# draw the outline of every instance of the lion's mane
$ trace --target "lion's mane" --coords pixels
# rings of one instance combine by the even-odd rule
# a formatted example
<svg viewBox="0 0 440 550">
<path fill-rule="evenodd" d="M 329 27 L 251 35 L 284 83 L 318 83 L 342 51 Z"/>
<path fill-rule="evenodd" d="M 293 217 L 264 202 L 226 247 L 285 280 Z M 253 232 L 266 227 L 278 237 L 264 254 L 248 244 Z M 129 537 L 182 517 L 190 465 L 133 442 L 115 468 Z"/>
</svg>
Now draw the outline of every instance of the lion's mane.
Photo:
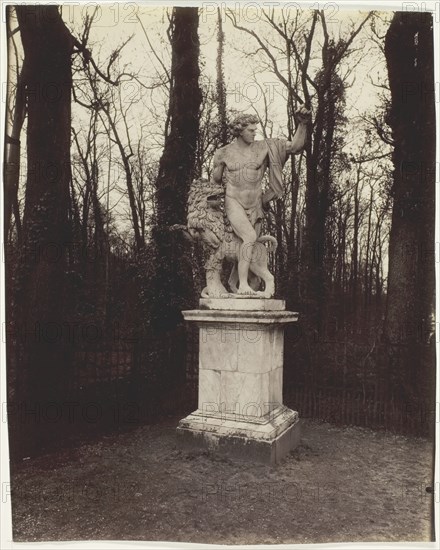
<svg viewBox="0 0 440 550">
<path fill-rule="evenodd" d="M 190 188 L 188 199 L 188 210 L 187 223 L 188 229 L 193 237 L 200 238 L 207 244 L 211 245 L 204 237 L 204 232 L 209 229 L 218 238 L 219 242 L 223 242 L 225 234 L 224 221 L 224 216 L 222 208 L 213 207 L 208 204 L 208 197 L 214 196 L 223 198 L 224 192 L 222 185 L 211 182 L 204 178 L 200 178 L 193 181 Z"/>
</svg>

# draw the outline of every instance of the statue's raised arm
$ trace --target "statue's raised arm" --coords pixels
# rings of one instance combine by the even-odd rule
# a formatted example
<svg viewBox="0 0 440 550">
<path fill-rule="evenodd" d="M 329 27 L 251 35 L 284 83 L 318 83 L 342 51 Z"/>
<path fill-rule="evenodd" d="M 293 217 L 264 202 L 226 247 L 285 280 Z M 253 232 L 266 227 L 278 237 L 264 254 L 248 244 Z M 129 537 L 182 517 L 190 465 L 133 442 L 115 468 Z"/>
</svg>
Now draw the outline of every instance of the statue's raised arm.
<svg viewBox="0 0 440 550">
<path fill-rule="evenodd" d="M 296 117 L 298 121 L 298 125 L 295 133 L 293 137 L 292 141 L 288 142 L 287 149 L 288 154 L 295 154 L 300 153 L 303 149 L 306 142 L 308 125 L 311 120 L 311 110 L 307 109 L 306 107 L 302 106 L 296 113 Z"/>
<path fill-rule="evenodd" d="M 280 139 L 265 139 L 268 148 L 269 168 L 269 187 L 263 196 L 263 207 L 267 209 L 269 201 L 283 197 L 284 189 L 282 171 L 289 154 L 298 154 L 303 150 L 306 140 L 308 127 L 311 120 L 311 111 L 303 106 L 296 112 L 296 116 L 299 123 L 295 133 L 291 141 Z"/>
</svg>

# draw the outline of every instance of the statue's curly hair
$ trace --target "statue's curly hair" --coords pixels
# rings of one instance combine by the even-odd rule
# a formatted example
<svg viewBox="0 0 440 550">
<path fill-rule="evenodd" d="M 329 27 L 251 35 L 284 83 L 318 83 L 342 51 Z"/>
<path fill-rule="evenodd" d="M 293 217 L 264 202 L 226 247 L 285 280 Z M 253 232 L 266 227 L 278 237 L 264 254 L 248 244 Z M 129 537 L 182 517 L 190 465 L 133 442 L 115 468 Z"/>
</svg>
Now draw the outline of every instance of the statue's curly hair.
<svg viewBox="0 0 440 550">
<path fill-rule="evenodd" d="M 229 125 L 230 132 L 234 137 L 238 137 L 240 135 L 244 128 L 251 124 L 256 124 L 260 123 L 260 119 L 256 115 L 250 114 L 240 114 L 232 120 L 232 121 Z"/>
</svg>

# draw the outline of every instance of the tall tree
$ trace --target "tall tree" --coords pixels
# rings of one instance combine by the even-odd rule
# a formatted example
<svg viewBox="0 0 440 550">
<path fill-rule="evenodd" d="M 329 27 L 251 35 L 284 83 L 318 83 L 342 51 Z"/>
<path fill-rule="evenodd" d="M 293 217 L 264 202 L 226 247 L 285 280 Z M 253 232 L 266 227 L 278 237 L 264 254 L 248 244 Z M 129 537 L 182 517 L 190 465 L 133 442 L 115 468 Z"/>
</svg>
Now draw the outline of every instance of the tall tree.
<svg viewBox="0 0 440 550">
<path fill-rule="evenodd" d="M 6 140 L 6 160 L 4 170 L 4 196 L 5 200 L 4 219 L 4 235 L 5 243 L 8 243 L 10 238 L 11 218 L 13 212 L 15 223 L 15 228 L 18 241 L 21 239 L 21 224 L 18 195 L 20 172 L 20 136 L 26 113 L 23 79 L 19 66 L 18 49 L 15 40 L 14 35 L 18 28 L 12 30 L 11 19 L 12 21 L 12 6 L 7 7 L 7 25 L 9 44 L 14 50 L 14 54 L 16 65 L 16 82 L 15 105 L 10 107 L 11 113 L 11 122 L 7 131 Z M 8 78 L 8 98 L 12 97 L 11 88 L 12 78 Z"/>
<path fill-rule="evenodd" d="M 421 388 L 428 364 L 432 364 L 424 351 L 431 335 L 434 311 L 435 274 L 434 269 L 435 173 L 435 113 L 432 15 L 428 13 L 396 12 L 386 36 L 385 49 L 391 94 L 391 107 L 387 121 L 392 130 L 394 149 L 392 158 L 394 166 L 392 194 L 393 198 L 393 208 L 389 250 L 389 271 L 386 316 L 384 328 L 385 339 L 391 346 L 389 370 L 391 386 L 407 399 L 420 396 Z"/>
<path fill-rule="evenodd" d="M 310 125 L 309 138 L 305 144 L 306 186 L 305 229 L 300 251 L 299 288 L 283 289 L 289 300 L 301 296 L 302 305 L 306 314 L 304 318 L 311 329 L 321 331 L 325 326 L 325 320 L 328 278 L 326 240 L 328 218 L 334 182 L 343 164 L 344 156 L 341 152 L 344 142 L 344 127 L 345 92 L 351 67 L 343 75 L 342 65 L 352 53 L 354 41 L 373 14 L 368 14 L 344 36 L 336 40 L 329 31 L 324 10 L 314 10 L 303 23 L 298 16 L 289 20 L 284 13 L 276 17 L 275 10 L 262 10 L 266 22 L 280 36 L 282 46 L 275 47 L 265 38 L 254 30 L 240 25 L 234 10 L 228 10 L 227 14 L 235 28 L 252 36 L 259 46 L 258 51 L 264 53 L 273 72 L 286 89 L 289 138 L 293 132 L 293 119 L 296 106 L 303 103 L 314 110 L 314 122 Z M 296 212 L 291 215 L 290 231 L 287 239 L 289 266 L 297 259 L 296 246 L 292 241 L 295 237 Z M 298 167 L 292 161 L 291 180 L 291 192 L 292 210 L 297 207 L 299 184 Z M 313 62 L 319 23 L 323 38 L 320 50 L 320 67 L 316 73 L 316 63 Z M 282 207 L 280 203 L 274 208 L 279 228 Z M 294 83 L 291 70 L 295 63 L 298 69 L 298 81 Z M 277 259 L 285 263 L 280 246 Z M 281 71 L 284 56 L 288 74 Z M 295 88 L 300 82 L 303 99 Z M 276 237 L 281 242 L 281 233 Z M 294 283 L 291 276 L 289 284 Z"/>
<path fill-rule="evenodd" d="M 346 84 L 340 74 L 340 63 L 348 56 L 353 42 L 371 16 L 371 12 L 344 39 L 340 38 L 336 43 L 329 35 L 324 11 L 322 9 L 319 13 L 324 39 L 322 47 L 322 67 L 318 72 L 313 83 L 304 75 L 302 82 L 304 95 L 308 104 L 310 95 L 307 86 L 312 85 L 316 92 L 316 113 L 312 138 L 306 145 L 307 188 L 306 193 L 306 223 L 304 243 L 302 252 L 305 278 L 304 284 L 307 318 L 310 327 L 321 332 L 325 329 L 327 283 L 326 268 L 327 251 L 326 242 L 326 227 L 332 192 L 334 185 L 335 174 L 343 161 L 342 150 L 344 139 L 341 129 L 344 124 L 345 92 Z"/>
<path fill-rule="evenodd" d="M 26 408 L 37 411 L 35 425 L 31 424 L 30 436 L 41 444 L 42 438 L 52 436 L 50 428 L 60 423 L 44 422 L 50 403 L 59 403 L 62 398 L 60 391 L 69 359 L 66 348 L 65 327 L 67 304 L 66 258 L 70 238 L 68 221 L 70 165 L 71 90 L 72 80 L 71 71 L 72 37 L 63 22 L 57 6 L 16 6 L 25 59 L 26 70 L 23 75 L 28 114 L 27 137 L 27 172 L 23 229 L 23 239 L 17 273 L 17 290 L 16 294 L 17 318 L 23 339 L 24 360 L 21 375 L 25 391 L 20 395 Z"/>
<path fill-rule="evenodd" d="M 199 48 L 198 27 L 199 17 L 197 8 L 177 8 L 173 9 L 171 42 L 172 46 L 171 86 L 169 110 L 170 125 L 159 167 L 156 185 L 157 218 L 155 228 L 153 232 L 155 244 L 155 260 L 154 293 L 152 307 L 153 322 L 159 334 L 163 337 L 158 368 L 162 370 L 168 365 L 174 381 L 184 374 L 182 357 L 183 335 L 181 310 L 192 305 L 193 297 L 191 254 L 188 243 L 181 233 L 170 231 L 172 224 L 186 224 L 187 199 L 189 188 L 194 172 L 199 131 L 199 115 L 202 98 L 199 82 Z"/>
<path fill-rule="evenodd" d="M 226 145 L 228 140 L 226 105 L 226 92 L 224 78 L 223 64 L 224 42 L 224 33 L 223 29 L 221 8 L 217 8 L 218 23 L 217 38 L 218 44 L 216 65 L 217 79 L 216 85 L 217 89 L 217 103 L 218 111 L 219 133 L 219 141 L 222 146 Z"/>
</svg>

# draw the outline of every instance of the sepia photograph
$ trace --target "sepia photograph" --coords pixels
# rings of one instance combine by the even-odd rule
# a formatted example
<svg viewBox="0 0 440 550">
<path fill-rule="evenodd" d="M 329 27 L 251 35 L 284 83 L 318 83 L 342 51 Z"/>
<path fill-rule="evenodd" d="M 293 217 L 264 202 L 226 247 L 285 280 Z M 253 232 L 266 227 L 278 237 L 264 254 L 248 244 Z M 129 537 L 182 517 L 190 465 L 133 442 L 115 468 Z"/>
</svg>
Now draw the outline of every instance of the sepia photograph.
<svg viewBox="0 0 440 550">
<path fill-rule="evenodd" d="M 396 547 L 437 548 L 440 493 L 438 472 L 439 400 L 436 355 L 436 279 L 439 275 L 438 192 L 438 36 L 440 2 L 223 2 L 190 0 L 177 2 L 2 2 L 1 49 L 2 260 L 1 265 L 2 549 L 27 548 L 16 543 L 44 543 L 55 549 L 65 542 L 120 541 L 122 549 L 137 540 L 142 548 L 217 547 L 301 548 L 303 544 Z"/>
</svg>

